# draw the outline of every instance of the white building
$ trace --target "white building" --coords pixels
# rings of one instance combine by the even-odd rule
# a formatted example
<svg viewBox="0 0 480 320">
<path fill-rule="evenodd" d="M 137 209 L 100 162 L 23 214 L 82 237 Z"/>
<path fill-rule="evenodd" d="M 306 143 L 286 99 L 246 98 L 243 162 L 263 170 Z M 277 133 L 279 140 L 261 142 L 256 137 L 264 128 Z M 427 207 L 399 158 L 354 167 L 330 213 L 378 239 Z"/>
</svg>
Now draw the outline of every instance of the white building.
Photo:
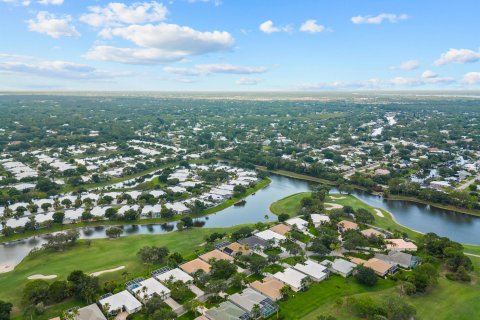
<svg viewBox="0 0 480 320">
<path fill-rule="evenodd" d="M 155 278 L 164 283 L 171 280 L 176 281 L 180 281 L 184 283 L 188 283 L 193 282 L 194 278 L 180 269 L 176 268 L 155 276 Z"/>
<path fill-rule="evenodd" d="M 255 234 L 257 237 L 266 241 L 273 241 L 275 245 L 277 245 L 281 242 L 286 240 L 287 238 L 284 236 L 273 231 L 269 229 L 262 231 Z"/>
<path fill-rule="evenodd" d="M 170 297 L 170 289 L 169 289 L 153 278 L 149 278 L 140 282 L 140 286 L 132 290 L 137 298 L 138 297 L 141 301 L 145 302 L 152 298 L 153 295 L 156 294 L 160 296 L 164 300 Z"/>
<path fill-rule="evenodd" d="M 281 272 L 277 272 L 272 276 L 292 288 L 292 290 L 297 292 L 303 289 L 303 281 L 308 278 L 308 276 L 292 268 L 288 268 Z"/>
<path fill-rule="evenodd" d="M 307 275 L 313 280 L 317 282 L 321 281 L 327 278 L 329 273 L 328 268 L 320 264 L 309 259 L 304 262 L 305 263 L 299 263 L 292 267 L 294 269 Z"/>
<path fill-rule="evenodd" d="M 307 230 L 308 226 L 308 222 L 300 218 L 296 217 L 295 217 L 285 221 L 286 224 L 293 227 L 295 226 L 298 230 L 304 231 Z"/>
<path fill-rule="evenodd" d="M 319 227 L 320 225 L 325 224 L 330 222 L 330 220 L 329 216 L 321 214 L 311 214 L 311 218 L 313 223 L 315 227 Z"/>
<path fill-rule="evenodd" d="M 141 302 L 139 301 L 131 294 L 125 290 L 115 294 L 104 298 L 98 301 L 103 309 L 107 309 L 108 312 L 114 314 L 119 313 L 125 311 L 130 314 L 137 312 L 141 310 L 142 306 Z"/>
</svg>

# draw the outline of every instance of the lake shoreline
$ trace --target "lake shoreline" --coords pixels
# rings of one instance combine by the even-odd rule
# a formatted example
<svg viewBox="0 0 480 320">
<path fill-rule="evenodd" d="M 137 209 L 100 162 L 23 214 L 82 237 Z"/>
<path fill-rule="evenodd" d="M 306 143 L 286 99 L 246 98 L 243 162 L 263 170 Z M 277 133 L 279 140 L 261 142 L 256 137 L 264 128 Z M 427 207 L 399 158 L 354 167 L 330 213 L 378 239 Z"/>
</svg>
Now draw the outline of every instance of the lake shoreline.
<svg viewBox="0 0 480 320">
<path fill-rule="evenodd" d="M 390 195 L 386 198 L 382 193 L 374 192 L 369 192 L 364 188 L 351 184 L 355 189 L 367 192 L 372 195 L 382 196 L 381 197 L 386 200 L 399 201 L 406 201 L 418 204 L 429 205 L 436 208 L 451 211 L 457 213 L 469 215 L 471 216 L 480 217 L 480 210 L 473 210 L 465 209 L 453 206 L 447 206 L 427 201 L 422 200 L 414 197 L 406 197 L 394 195 Z M 339 186 L 335 182 L 306 175 L 296 173 L 288 171 L 282 170 L 265 170 L 271 173 L 292 178 L 318 183 L 325 184 L 332 186 Z"/>
</svg>

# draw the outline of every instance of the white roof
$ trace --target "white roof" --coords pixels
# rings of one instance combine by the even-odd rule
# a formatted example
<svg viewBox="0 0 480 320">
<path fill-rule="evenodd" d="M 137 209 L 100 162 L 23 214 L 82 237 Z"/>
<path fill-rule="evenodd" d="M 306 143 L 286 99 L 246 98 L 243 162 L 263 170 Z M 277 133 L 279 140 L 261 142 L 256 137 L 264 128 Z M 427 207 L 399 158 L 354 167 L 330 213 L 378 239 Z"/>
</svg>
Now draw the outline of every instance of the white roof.
<svg viewBox="0 0 480 320">
<path fill-rule="evenodd" d="M 303 263 L 304 264 L 300 263 L 296 264 L 293 268 L 305 274 L 314 278 L 319 279 L 323 278 L 328 272 L 328 268 L 320 264 L 309 259 Z"/>
<path fill-rule="evenodd" d="M 153 278 L 149 278 L 139 283 L 141 286 L 137 288 L 133 289 L 134 293 L 138 296 L 143 297 L 150 297 L 154 294 L 159 294 L 157 295 L 162 296 L 170 293 L 170 289 L 169 289 Z M 142 291 L 145 290 L 142 288 L 146 288 L 146 291 Z"/>
<path fill-rule="evenodd" d="M 84 209 L 82 208 L 76 208 L 78 209 L 73 209 L 65 210 L 65 218 L 67 219 L 74 220 L 79 219 L 84 211 Z"/>
<path fill-rule="evenodd" d="M 330 222 L 330 218 L 326 215 L 318 214 L 311 214 L 311 218 L 313 223 L 316 224 L 318 224 L 326 222 Z"/>
<path fill-rule="evenodd" d="M 262 231 L 255 234 L 255 236 L 267 241 L 270 240 L 281 241 L 286 240 L 286 237 L 275 232 L 271 230 L 267 229 L 267 230 Z"/>
<path fill-rule="evenodd" d="M 325 265 L 330 263 L 332 269 L 342 273 L 347 274 L 351 272 L 356 266 L 355 264 L 349 261 L 343 259 L 337 258 L 332 262 L 328 260 L 321 261 L 323 265 Z"/>
<path fill-rule="evenodd" d="M 10 219 L 6 222 L 6 226 L 14 228 L 22 226 L 23 227 L 29 221 L 29 217 L 22 217 L 17 220 L 15 219 Z"/>
<path fill-rule="evenodd" d="M 308 276 L 304 274 L 291 268 L 287 268 L 282 272 L 278 272 L 273 275 L 276 278 L 284 283 L 289 285 L 295 288 L 302 288 L 302 283 L 301 285 L 302 279 L 303 279 L 307 277 Z"/>
<path fill-rule="evenodd" d="M 299 230 L 303 230 L 307 228 L 308 224 L 308 222 L 300 218 L 295 217 L 285 221 L 285 223 L 291 226 L 296 226 Z"/>
<path fill-rule="evenodd" d="M 49 212 L 45 213 L 40 213 L 35 216 L 35 220 L 39 223 L 41 223 L 47 221 L 53 220 L 53 216 L 54 212 Z"/>
<path fill-rule="evenodd" d="M 125 290 L 113 295 L 105 298 L 99 301 L 102 306 L 109 305 L 109 312 L 116 311 L 124 307 L 129 310 L 134 310 L 138 308 L 141 308 L 142 304 L 131 294 Z"/>
<path fill-rule="evenodd" d="M 164 282 L 168 281 L 172 278 L 175 281 L 181 281 L 184 283 L 191 281 L 193 281 L 193 278 L 189 275 L 180 269 L 176 268 L 156 276 L 156 278 L 160 281 Z"/>
</svg>

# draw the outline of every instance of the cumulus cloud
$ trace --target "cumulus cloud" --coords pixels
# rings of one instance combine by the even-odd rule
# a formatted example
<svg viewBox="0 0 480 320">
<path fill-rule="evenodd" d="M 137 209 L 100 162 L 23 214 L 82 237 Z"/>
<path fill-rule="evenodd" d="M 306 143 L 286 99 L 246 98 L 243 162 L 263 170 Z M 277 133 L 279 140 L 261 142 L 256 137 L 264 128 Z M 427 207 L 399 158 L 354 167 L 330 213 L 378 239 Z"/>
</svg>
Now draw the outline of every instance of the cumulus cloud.
<svg viewBox="0 0 480 320">
<path fill-rule="evenodd" d="M 249 85 L 251 86 L 256 85 L 262 81 L 262 79 L 258 78 L 246 77 L 242 77 L 234 82 L 238 85 Z"/>
<path fill-rule="evenodd" d="M 419 68 L 420 66 L 419 62 L 416 60 L 407 60 L 409 61 L 402 62 L 400 65 L 391 67 L 393 69 L 412 70 Z"/>
<path fill-rule="evenodd" d="M 37 14 L 35 19 L 28 20 L 28 30 L 36 32 L 46 34 L 53 38 L 68 37 L 78 37 L 81 35 L 71 23 L 71 16 L 67 15 L 62 16 L 58 17 L 45 11 L 41 11 L 37 13 Z"/>
<path fill-rule="evenodd" d="M 62 5 L 64 1 L 65 0 L 38 0 L 37 2 L 44 5 Z"/>
<path fill-rule="evenodd" d="M 272 20 L 268 20 L 260 24 L 259 29 L 261 31 L 268 34 L 279 32 L 291 32 L 292 28 L 290 25 L 280 26 L 274 26 L 273 22 Z"/>
<path fill-rule="evenodd" d="M 80 18 L 81 21 L 93 27 L 104 27 L 119 26 L 129 24 L 140 24 L 152 22 L 162 21 L 166 19 L 167 9 L 163 4 L 154 1 L 152 2 L 137 2 L 130 5 L 127 5 L 123 3 L 114 2 L 110 3 L 103 7 L 99 6 L 92 6 L 88 7 L 89 13 L 84 14 Z"/>
<path fill-rule="evenodd" d="M 469 72 L 464 75 L 463 80 L 464 83 L 469 85 L 473 85 L 480 84 L 480 72 Z"/>
<path fill-rule="evenodd" d="M 101 35 L 106 38 L 119 37 L 130 41 L 138 46 L 137 48 L 121 48 L 110 46 L 94 46 L 85 56 L 85 58 L 98 60 L 137 64 L 152 64 L 178 61 L 183 59 L 188 56 L 205 54 L 206 53 L 229 50 L 234 46 L 234 39 L 228 32 L 222 31 L 201 32 L 189 27 L 172 24 L 161 23 L 157 25 L 148 24 L 146 25 L 133 25 L 105 30 Z"/>
<path fill-rule="evenodd" d="M 439 77 L 437 76 L 439 75 L 430 70 L 427 70 L 422 73 L 421 78 L 426 79 L 430 79 Z"/>
<path fill-rule="evenodd" d="M 456 49 L 452 48 L 446 52 L 441 55 L 442 56 L 433 63 L 436 65 L 443 65 L 451 63 L 459 63 L 457 64 L 466 63 L 472 63 L 480 60 L 480 53 L 469 49 Z"/>
<path fill-rule="evenodd" d="M 54 61 L 45 60 L 41 60 L 31 57 L 1 54 L 0 57 L 0 71 L 21 74 L 35 75 L 37 76 L 53 78 L 76 79 L 83 80 L 104 79 L 117 77 L 128 76 L 126 73 L 112 72 L 102 70 L 86 65 L 58 60 Z"/>
<path fill-rule="evenodd" d="M 190 68 L 166 67 L 165 66 L 164 71 L 171 73 L 190 76 L 202 76 L 221 73 L 226 74 L 257 74 L 266 72 L 268 69 L 265 67 L 260 66 L 256 67 L 248 66 L 240 66 L 229 64 L 200 64 Z"/>
<path fill-rule="evenodd" d="M 381 14 L 374 16 L 370 15 L 364 16 L 360 16 L 362 15 L 352 17 L 351 20 L 354 24 L 380 24 L 384 22 L 396 23 L 400 21 L 405 20 L 409 18 L 408 15 L 404 14 L 381 13 Z"/>
<path fill-rule="evenodd" d="M 310 33 L 319 33 L 325 31 L 325 26 L 317 24 L 317 21 L 312 19 L 308 20 L 307 20 L 301 25 L 300 30 L 300 31 Z"/>
</svg>

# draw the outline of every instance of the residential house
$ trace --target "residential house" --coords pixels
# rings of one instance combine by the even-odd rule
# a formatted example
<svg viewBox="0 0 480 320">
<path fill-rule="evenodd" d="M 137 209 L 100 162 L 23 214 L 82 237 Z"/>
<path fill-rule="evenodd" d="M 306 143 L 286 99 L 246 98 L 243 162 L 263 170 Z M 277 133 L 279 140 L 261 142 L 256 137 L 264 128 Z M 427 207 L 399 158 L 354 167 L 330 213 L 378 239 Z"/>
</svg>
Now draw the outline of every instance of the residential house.
<svg viewBox="0 0 480 320">
<path fill-rule="evenodd" d="M 178 267 L 188 274 L 192 274 L 199 270 L 201 270 L 205 272 L 205 273 L 209 273 L 211 268 L 211 265 L 206 262 L 198 258 L 191 261 L 184 263 Z"/>
<path fill-rule="evenodd" d="M 276 279 L 291 287 L 292 290 L 297 292 L 303 289 L 304 287 L 304 281 L 309 278 L 308 277 L 308 276 L 292 268 L 287 268 L 282 272 L 278 272 L 273 275 Z"/>
<path fill-rule="evenodd" d="M 389 263 L 395 265 L 400 266 L 407 269 L 416 267 L 420 262 L 420 261 L 419 257 L 406 253 L 398 251 L 389 251 L 387 255 L 383 254 L 375 254 L 375 258 Z"/>
<path fill-rule="evenodd" d="M 403 239 L 388 239 L 387 242 L 386 246 L 388 250 L 403 251 L 417 251 L 417 247 L 414 243 L 410 241 L 406 241 Z"/>
<path fill-rule="evenodd" d="M 235 293 L 229 297 L 229 301 L 233 303 L 248 312 L 249 316 L 253 319 L 262 318 L 267 318 L 274 313 L 275 313 L 278 307 L 271 299 L 256 291 L 250 288 L 248 288 L 239 293 Z M 254 309 L 257 305 L 259 309 L 257 314 Z"/>
<path fill-rule="evenodd" d="M 327 267 L 316 262 L 312 260 L 308 259 L 303 263 L 298 263 L 292 267 L 294 269 L 309 276 L 313 281 L 318 282 L 319 282 L 327 278 L 329 274 L 329 271 Z"/>
<path fill-rule="evenodd" d="M 321 262 L 321 264 L 327 267 L 333 273 L 335 273 L 345 277 L 352 275 L 354 268 L 355 270 L 356 265 L 353 263 L 349 261 L 340 258 L 336 258 L 333 262 L 329 260 L 325 260 Z"/>
<path fill-rule="evenodd" d="M 125 290 L 113 295 L 112 294 L 105 296 L 99 300 L 99 303 L 102 307 L 107 312 L 111 314 L 117 314 L 123 312 L 127 312 L 128 314 L 132 314 L 141 310 L 142 306 L 141 302 L 136 299 L 131 293 Z"/>
<path fill-rule="evenodd" d="M 276 301 L 282 298 L 281 289 L 286 285 L 280 281 L 273 277 L 267 277 L 262 280 L 257 280 L 249 284 L 250 287 L 255 290 L 274 301 Z"/>
</svg>

